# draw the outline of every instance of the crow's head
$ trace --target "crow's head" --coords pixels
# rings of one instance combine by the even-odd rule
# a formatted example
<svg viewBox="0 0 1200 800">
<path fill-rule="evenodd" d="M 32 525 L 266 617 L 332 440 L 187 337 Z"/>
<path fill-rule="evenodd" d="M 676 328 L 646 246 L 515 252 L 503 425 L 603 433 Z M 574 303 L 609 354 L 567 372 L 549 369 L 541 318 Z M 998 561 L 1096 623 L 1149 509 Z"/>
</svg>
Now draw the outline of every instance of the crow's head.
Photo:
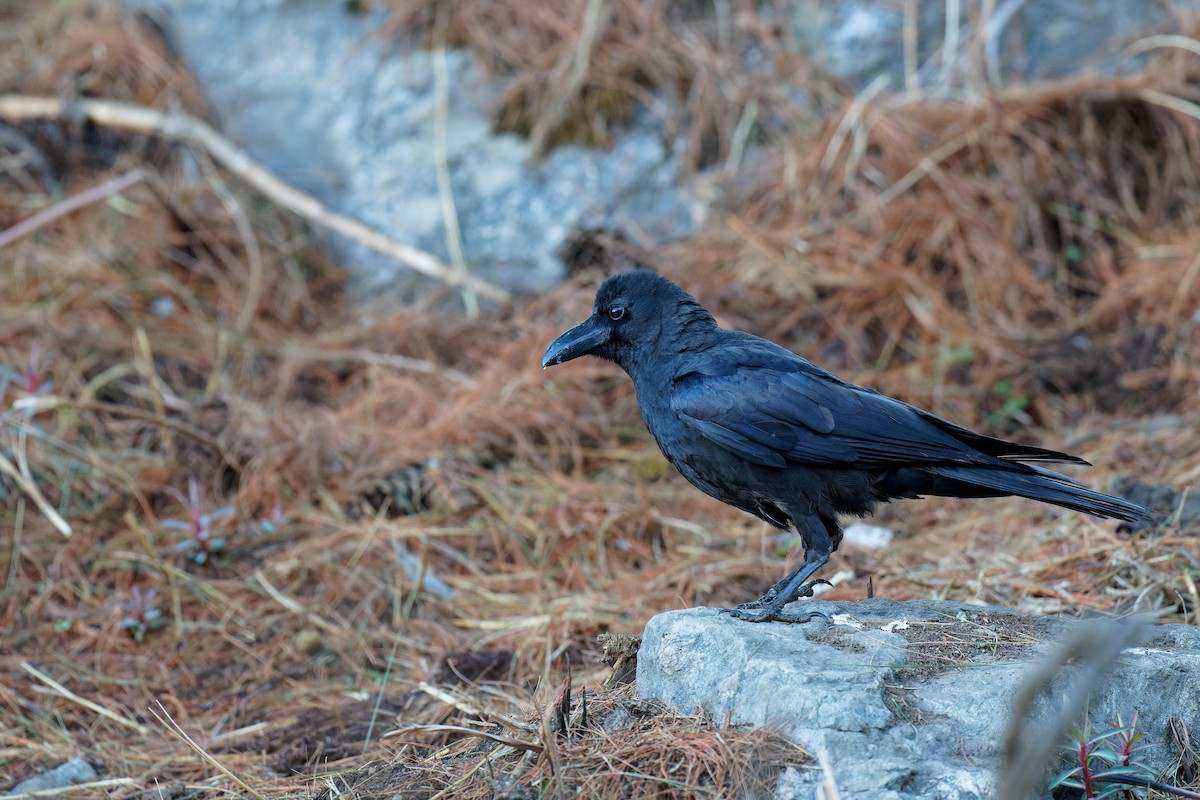
<svg viewBox="0 0 1200 800">
<path fill-rule="evenodd" d="M 611 276 L 603 282 L 597 293 L 591 317 L 564 333 L 551 344 L 543 356 L 543 368 L 568 361 L 584 355 L 593 355 L 616 363 L 629 371 L 641 362 L 643 354 L 667 351 L 680 344 L 680 333 L 696 327 L 716 327 L 713 318 L 687 293 L 665 278 L 649 271 L 632 271 Z"/>
</svg>

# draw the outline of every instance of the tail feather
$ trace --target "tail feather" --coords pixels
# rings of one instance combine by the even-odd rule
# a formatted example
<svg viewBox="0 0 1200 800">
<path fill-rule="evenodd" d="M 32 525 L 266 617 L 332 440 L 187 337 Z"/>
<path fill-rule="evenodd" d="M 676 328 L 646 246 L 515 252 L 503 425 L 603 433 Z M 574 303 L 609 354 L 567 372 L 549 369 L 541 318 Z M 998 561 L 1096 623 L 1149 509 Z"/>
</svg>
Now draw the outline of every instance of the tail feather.
<svg viewBox="0 0 1200 800">
<path fill-rule="evenodd" d="M 1153 514 L 1152 510 L 1139 504 L 1089 489 L 1078 481 L 1065 475 L 1033 465 L 1014 465 L 1013 469 L 943 466 L 928 471 L 939 476 L 1001 494 L 1019 496 L 1102 517 L 1118 519 L 1133 523 L 1149 523 Z"/>
<path fill-rule="evenodd" d="M 1091 466 L 1086 460 L 1063 452 L 1013 442 L 980 434 L 918 409 L 919 415 L 932 425 L 982 453 L 1010 462 L 1022 462 L 1067 463 Z"/>
</svg>

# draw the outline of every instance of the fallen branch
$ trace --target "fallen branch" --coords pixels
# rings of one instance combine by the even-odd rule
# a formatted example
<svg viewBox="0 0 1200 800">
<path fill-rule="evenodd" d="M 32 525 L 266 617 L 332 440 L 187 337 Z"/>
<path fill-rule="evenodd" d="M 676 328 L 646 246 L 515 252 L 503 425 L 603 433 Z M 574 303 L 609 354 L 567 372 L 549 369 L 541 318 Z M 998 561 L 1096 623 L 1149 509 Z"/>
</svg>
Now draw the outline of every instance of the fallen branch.
<svg viewBox="0 0 1200 800">
<path fill-rule="evenodd" d="M 128 188 L 144 179 L 146 175 L 145 170 L 139 167 L 99 185 L 77 193 L 22 220 L 6 230 L 0 232 L 0 249 L 5 246 L 57 219 L 70 214 L 79 209 L 101 201 Z"/>
<path fill-rule="evenodd" d="M 58 695 L 69 701 L 82 706 L 113 722 L 134 730 L 143 735 L 149 732 L 147 728 L 126 716 L 80 696 L 68 689 L 60 683 L 39 670 L 27 661 L 23 660 L 18 664 L 30 675 L 47 686 L 50 692 Z"/>
<path fill-rule="evenodd" d="M 47 519 L 59 532 L 68 537 L 72 535 L 72 528 L 51 505 L 42 493 L 30 471 L 25 453 L 25 433 L 22 429 L 19 435 L 19 444 L 16 452 L 17 465 L 0 453 L 0 472 L 11 478 L 16 485 L 29 496 L 37 507 Z M 0 417 L 0 425 L 4 424 L 4 420 Z"/>
<path fill-rule="evenodd" d="M 283 207 L 316 225 L 337 232 L 376 251 L 397 259 L 418 272 L 453 286 L 466 288 L 492 300 L 502 302 L 512 297 L 508 291 L 457 268 L 445 265 L 426 252 L 396 241 L 349 217 L 329 210 L 314 197 L 283 182 L 260 165 L 210 125 L 186 113 L 175 111 L 163 111 L 133 104 L 99 99 L 64 99 L 44 96 L 0 95 L 0 119 L 11 122 L 39 119 L 71 120 L 83 117 L 100 126 L 154 135 L 200 147 L 218 164 Z"/>
</svg>

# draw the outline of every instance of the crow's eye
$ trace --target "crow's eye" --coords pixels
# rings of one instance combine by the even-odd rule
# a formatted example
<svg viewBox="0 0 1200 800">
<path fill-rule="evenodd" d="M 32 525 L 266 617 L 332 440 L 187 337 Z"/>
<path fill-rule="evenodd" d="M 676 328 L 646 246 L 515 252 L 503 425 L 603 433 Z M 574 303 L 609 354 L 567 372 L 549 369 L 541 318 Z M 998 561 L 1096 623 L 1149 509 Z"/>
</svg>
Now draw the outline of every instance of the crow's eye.
<svg viewBox="0 0 1200 800">
<path fill-rule="evenodd" d="M 608 313 L 609 316 L 612 321 L 619 321 L 625 317 L 626 309 L 622 306 L 614 306 L 609 308 Z"/>
</svg>

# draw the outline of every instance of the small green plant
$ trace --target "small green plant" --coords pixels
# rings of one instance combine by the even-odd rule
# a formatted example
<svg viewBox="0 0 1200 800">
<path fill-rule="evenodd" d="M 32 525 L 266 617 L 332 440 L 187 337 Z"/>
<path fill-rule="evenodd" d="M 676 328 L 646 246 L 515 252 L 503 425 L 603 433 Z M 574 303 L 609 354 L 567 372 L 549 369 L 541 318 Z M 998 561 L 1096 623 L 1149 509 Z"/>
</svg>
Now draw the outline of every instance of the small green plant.
<svg viewBox="0 0 1200 800">
<path fill-rule="evenodd" d="M 940 349 L 935 364 L 935 368 L 941 371 L 949 367 L 959 365 L 969 365 L 974 363 L 977 357 L 976 349 L 970 344 L 961 344 L 959 345 L 943 345 Z"/>
<path fill-rule="evenodd" d="M 1115 776 L 1148 776 L 1154 774 L 1140 762 L 1133 760 L 1134 753 L 1146 747 L 1137 743 L 1145 734 L 1133 732 L 1137 717 L 1136 712 L 1130 725 L 1123 725 L 1119 713 L 1116 725 L 1110 729 L 1098 732 L 1089 720 L 1085 719 L 1082 724 L 1072 726 L 1069 732 L 1072 742 L 1062 747 L 1075 764 L 1052 781 L 1050 788 L 1065 787 L 1083 790 L 1082 797 L 1093 799 L 1117 795 L 1125 790 L 1125 785 L 1107 780 Z"/>
<path fill-rule="evenodd" d="M 947 375 L 961 367 L 969 367 L 975 363 L 977 358 L 977 352 L 971 344 L 962 344 L 958 345 L 944 344 L 940 348 L 934 365 L 935 369 L 933 384 L 933 394 L 936 403 L 941 403 L 946 386 Z"/>
<path fill-rule="evenodd" d="M 992 389 L 992 394 L 1004 400 L 1003 406 L 987 415 L 986 420 L 989 425 L 999 427 L 1012 420 L 1026 423 L 1030 421 L 1027 412 L 1031 403 L 1028 397 L 1016 393 L 1016 390 L 1011 381 L 1005 379 L 997 382 Z"/>
<path fill-rule="evenodd" d="M 151 589 L 143 595 L 135 585 L 131 590 L 131 596 L 129 600 L 121 603 L 121 607 L 129 613 L 121 620 L 120 625 L 121 629 L 128 631 L 136 641 L 141 642 L 149 631 L 159 627 L 162 621 L 161 611 L 154 606 L 155 590 Z"/>
<path fill-rule="evenodd" d="M 1073 725 L 1069 732 L 1072 741 L 1062 748 L 1074 764 L 1051 782 L 1049 789 L 1065 788 L 1081 790 L 1080 797 L 1095 800 L 1115 796 L 1127 791 L 1132 786 L 1149 788 L 1183 797 L 1200 798 L 1200 794 L 1161 783 L 1154 779 L 1155 771 L 1134 757 L 1149 746 L 1141 742 L 1145 732 L 1136 732 L 1137 712 L 1127 726 L 1118 713 L 1114 726 L 1099 733 L 1086 717 L 1081 725 Z"/>
</svg>

